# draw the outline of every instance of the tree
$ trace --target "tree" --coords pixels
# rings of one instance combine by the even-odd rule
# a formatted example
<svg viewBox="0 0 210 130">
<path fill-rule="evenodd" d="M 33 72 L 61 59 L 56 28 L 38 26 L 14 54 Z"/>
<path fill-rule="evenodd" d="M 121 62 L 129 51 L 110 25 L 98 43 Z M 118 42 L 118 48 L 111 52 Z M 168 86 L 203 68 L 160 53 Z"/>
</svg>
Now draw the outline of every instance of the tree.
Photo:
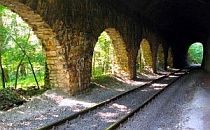
<svg viewBox="0 0 210 130">
<path fill-rule="evenodd" d="M 192 64 L 201 64 L 203 59 L 203 45 L 200 43 L 195 43 L 191 45 L 188 51 L 188 55 L 189 63 Z"/>
<path fill-rule="evenodd" d="M 0 67 L 2 80 L 2 84 L 4 88 L 6 87 L 5 82 L 5 78 L 7 77 L 11 78 L 11 86 L 13 81 L 14 82 L 14 86 L 17 87 L 17 82 L 20 77 L 21 81 L 29 79 L 31 77 L 28 75 L 33 75 L 36 85 L 39 89 L 39 83 L 40 77 L 39 79 L 40 76 L 42 80 L 44 79 L 45 59 L 39 40 L 35 36 L 32 31 L 30 27 L 16 14 L 13 13 L 4 7 L 0 5 L 0 11 L 2 15 L 0 17 L 1 21 L 0 22 Z M 4 70 L 9 70 L 7 71 L 8 76 L 6 75 Z M 4 69 L 5 66 L 8 69 Z"/>
<path fill-rule="evenodd" d="M 112 60 L 110 59 L 113 59 L 113 55 L 112 42 L 110 38 L 106 32 L 103 32 L 98 39 L 98 43 L 97 41 L 94 51 L 94 53 L 92 63 L 92 68 L 93 74 L 92 72 L 93 77 L 95 77 L 108 74 L 109 73 L 112 71 Z"/>
<path fill-rule="evenodd" d="M 8 35 L 6 29 L 3 25 L 2 17 L 4 13 L 5 8 L 1 6 L 0 7 L 0 67 L 1 73 L 2 85 L 4 89 L 6 86 L 6 81 L 5 72 L 3 66 L 3 61 L 2 61 L 3 59 L 2 55 L 3 55 L 6 49 L 6 46 L 8 42 Z"/>
</svg>

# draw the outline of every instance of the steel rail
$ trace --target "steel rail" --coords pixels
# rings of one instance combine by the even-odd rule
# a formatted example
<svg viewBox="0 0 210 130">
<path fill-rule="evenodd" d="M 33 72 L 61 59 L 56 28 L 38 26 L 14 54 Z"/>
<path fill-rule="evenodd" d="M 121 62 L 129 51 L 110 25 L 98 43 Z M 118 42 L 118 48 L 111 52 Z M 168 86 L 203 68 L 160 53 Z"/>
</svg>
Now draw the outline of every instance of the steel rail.
<svg viewBox="0 0 210 130">
<path fill-rule="evenodd" d="M 151 81 L 143 85 L 140 85 L 140 86 L 133 89 L 127 91 L 121 94 L 115 96 L 100 103 L 94 106 L 83 110 L 79 112 L 73 114 L 58 121 L 52 122 L 52 123 L 41 128 L 38 128 L 38 130 L 46 130 L 53 129 L 53 128 L 62 124 L 66 122 L 67 121 L 69 121 L 75 119 L 80 116 L 85 114 L 98 108 L 106 105 L 107 104 L 112 102 L 126 95 L 136 91 L 140 89 L 143 89 L 147 87 L 148 86 L 149 86 L 158 81 L 160 81 L 165 78 L 169 77 L 169 76 L 182 71 L 183 70 L 178 70 L 176 71 L 171 73 L 163 76 L 157 79 Z M 118 123 L 115 123 L 115 125 L 113 125 L 113 129 L 116 124 L 116 127 Z M 111 127 L 110 128 L 111 130 Z"/>
<path fill-rule="evenodd" d="M 150 97 L 146 100 L 138 107 L 132 111 L 128 114 L 124 116 L 120 119 L 111 125 L 107 128 L 104 130 L 114 130 L 116 129 L 121 125 L 127 121 L 128 121 L 129 118 L 133 116 L 133 115 L 141 110 L 155 99 L 166 90 L 173 84 L 182 77 L 188 73 L 189 72 L 185 72 L 185 73 L 175 79 L 171 82 L 165 87 L 161 90 L 157 92 L 152 96 Z"/>
</svg>

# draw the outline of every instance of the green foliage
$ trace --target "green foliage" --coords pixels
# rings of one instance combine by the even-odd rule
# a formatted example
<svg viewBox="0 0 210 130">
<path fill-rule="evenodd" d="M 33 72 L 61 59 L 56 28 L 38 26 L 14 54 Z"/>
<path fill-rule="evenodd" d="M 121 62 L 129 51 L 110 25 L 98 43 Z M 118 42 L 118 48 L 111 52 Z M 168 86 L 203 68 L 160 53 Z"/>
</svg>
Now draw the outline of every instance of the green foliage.
<svg viewBox="0 0 210 130">
<path fill-rule="evenodd" d="M 200 43 L 195 43 L 191 45 L 188 51 L 188 59 L 190 64 L 201 64 L 203 59 L 203 45 Z"/>
<path fill-rule="evenodd" d="M 152 72 L 152 55 L 149 41 L 145 39 L 143 39 L 140 44 L 140 48 L 138 52 L 137 59 L 136 64 L 137 62 L 136 67 L 137 73 L 148 73 Z"/>
<path fill-rule="evenodd" d="M 0 16 L 2 16 L 5 12 L 6 7 L 5 7 L 1 5 L 0 6 Z"/>
<path fill-rule="evenodd" d="M 105 84 L 112 80 L 113 79 L 109 76 L 104 75 L 100 75 L 100 76 L 94 78 L 93 82 L 100 83 L 101 84 Z"/>
<path fill-rule="evenodd" d="M 94 51 L 93 59 L 92 64 L 93 62 L 92 69 L 92 76 L 95 77 L 101 76 L 104 75 L 111 73 L 112 67 L 113 56 L 113 52 L 112 41 L 106 32 L 103 32 L 98 39 L 98 43 L 97 41 Z"/>
<path fill-rule="evenodd" d="M 36 36 L 34 34 L 32 30 L 17 14 L 13 13 L 9 10 L 6 8 L 2 6 L 0 6 L 0 46 L 0 50 L 1 54 L 0 56 L 2 60 L 2 64 L 5 72 L 7 74 L 7 78 L 6 83 L 7 87 L 14 87 L 17 71 L 17 67 L 20 66 L 19 70 L 18 79 L 18 87 L 36 86 L 36 83 L 32 74 L 32 69 L 29 63 L 29 59 L 30 60 L 33 66 L 36 76 L 38 79 L 40 85 L 44 85 L 45 60 L 45 55 L 44 57 L 42 47 L 40 43 L 40 42 Z M 21 65 L 20 63 L 21 59 L 22 61 Z"/>
</svg>

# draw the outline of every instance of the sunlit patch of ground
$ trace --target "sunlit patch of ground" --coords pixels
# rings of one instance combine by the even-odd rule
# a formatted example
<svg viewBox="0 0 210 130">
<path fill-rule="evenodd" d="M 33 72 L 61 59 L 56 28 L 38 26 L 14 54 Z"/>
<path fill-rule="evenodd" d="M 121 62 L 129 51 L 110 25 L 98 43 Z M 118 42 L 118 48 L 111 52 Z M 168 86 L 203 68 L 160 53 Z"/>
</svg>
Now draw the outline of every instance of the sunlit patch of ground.
<svg viewBox="0 0 210 130">
<path fill-rule="evenodd" d="M 35 129 L 50 123 L 57 120 L 67 117 L 67 116 L 75 113 L 95 105 L 103 101 L 127 91 L 134 88 L 149 82 L 152 79 L 133 81 L 135 80 L 124 80 L 119 78 L 106 76 L 108 77 L 103 77 L 93 80 L 91 86 L 87 89 L 80 93 L 74 96 L 70 96 L 70 95 L 62 91 L 57 89 L 49 90 L 45 92 L 39 96 L 34 97 L 28 102 L 19 107 L 17 107 L 5 112 L 0 112 L 0 126 L 15 127 L 13 128 Z M 120 111 L 127 111 L 128 107 L 118 104 L 114 104 L 112 107 Z M 110 112 L 109 116 L 116 116 L 111 113 Z M 104 118 L 103 114 L 101 113 Z"/>
</svg>

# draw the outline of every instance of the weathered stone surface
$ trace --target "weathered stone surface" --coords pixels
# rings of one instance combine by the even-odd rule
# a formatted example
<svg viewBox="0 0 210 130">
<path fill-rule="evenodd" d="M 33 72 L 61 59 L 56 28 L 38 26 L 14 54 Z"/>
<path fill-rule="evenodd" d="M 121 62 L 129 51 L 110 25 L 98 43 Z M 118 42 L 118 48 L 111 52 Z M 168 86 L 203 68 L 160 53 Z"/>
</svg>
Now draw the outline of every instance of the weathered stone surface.
<svg viewBox="0 0 210 130">
<path fill-rule="evenodd" d="M 169 67 L 173 67 L 173 60 L 172 49 L 170 47 L 168 50 L 168 58 L 167 62 L 168 60 L 167 64 Z"/>
<path fill-rule="evenodd" d="M 208 43 L 206 48 L 208 49 L 205 51 L 204 52 L 204 58 L 203 56 L 204 60 L 204 62 L 203 60 L 204 64 L 203 68 L 208 72 L 210 72 L 210 65 L 209 67 L 210 61 L 210 36 L 208 39 Z"/>
<path fill-rule="evenodd" d="M 93 0 L 88 0 L 84 1 L 78 0 L 0 0 L 0 4 L 4 5 L 18 14 L 32 27 L 38 38 L 42 41 L 46 57 L 47 55 L 47 62 L 49 70 L 49 74 L 50 84 L 55 87 L 59 87 L 71 93 L 74 93 L 83 90 L 89 86 L 91 78 L 91 66 L 94 47 L 99 36 L 105 30 L 110 36 L 112 40 L 116 55 L 115 59 L 115 74 L 123 78 L 129 78 L 127 79 L 135 78 L 136 67 L 136 59 L 138 52 L 140 42 L 144 36 L 150 40 L 152 53 L 152 58 L 145 58 L 150 61 L 149 66 L 155 67 L 154 57 L 156 54 L 155 47 L 158 45 L 156 36 L 151 31 L 141 24 L 135 19 L 126 14 L 121 12 L 105 1 Z M 142 34 L 142 33 L 143 28 L 148 33 Z"/>
<path fill-rule="evenodd" d="M 157 61 L 156 66 L 157 64 L 157 69 L 162 70 L 164 70 L 164 53 L 163 46 L 161 43 L 158 47 L 157 56 Z"/>
</svg>

